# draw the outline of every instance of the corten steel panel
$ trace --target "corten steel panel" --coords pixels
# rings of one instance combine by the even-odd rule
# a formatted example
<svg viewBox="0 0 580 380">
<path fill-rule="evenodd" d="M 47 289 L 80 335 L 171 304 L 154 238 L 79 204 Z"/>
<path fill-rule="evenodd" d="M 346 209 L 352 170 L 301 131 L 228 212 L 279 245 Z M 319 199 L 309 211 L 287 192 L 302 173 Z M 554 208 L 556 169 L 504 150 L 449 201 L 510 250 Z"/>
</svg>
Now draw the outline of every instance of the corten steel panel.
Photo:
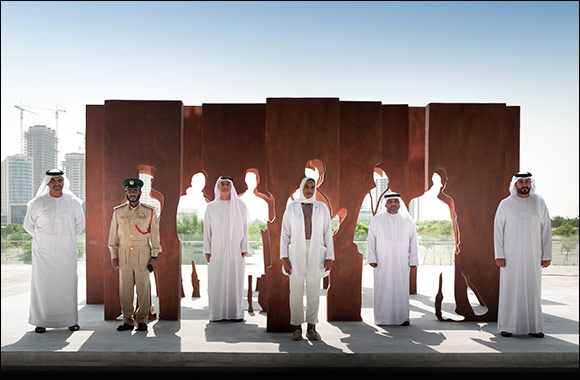
<svg viewBox="0 0 580 380">
<path fill-rule="evenodd" d="M 426 134 L 425 127 L 425 107 L 409 107 L 409 145 L 409 200 L 422 196 L 426 190 L 426 170 L 427 170 L 425 158 L 425 138 Z"/>
<path fill-rule="evenodd" d="M 105 172 L 103 189 L 105 193 L 103 206 L 105 210 L 108 231 L 113 209 L 124 195 L 122 181 L 126 178 L 139 175 L 138 165 L 150 165 L 156 169 L 152 187 L 163 195 L 163 207 L 160 217 L 160 233 L 162 252 L 159 257 L 157 273 L 159 304 L 159 318 L 165 320 L 178 320 L 180 316 L 181 274 L 181 247 L 176 230 L 176 216 L 181 188 L 181 144 L 183 133 L 183 106 L 181 101 L 119 101 L 113 100 L 105 102 L 105 124 L 104 145 L 107 149 L 104 161 Z M 118 310 L 118 273 L 114 271 L 110 265 L 105 265 L 105 308 L 106 320 L 112 316 L 109 310 Z"/>
<path fill-rule="evenodd" d="M 282 219 L 288 198 L 295 192 L 304 176 L 304 170 L 310 160 L 320 160 L 326 165 L 323 181 L 318 190 L 329 202 L 329 207 L 332 217 L 335 211 L 333 205 L 338 205 L 339 193 L 339 98 L 268 98 L 266 105 L 267 165 L 268 174 L 267 188 L 273 199 L 274 219 L 268 223 L 271 257 L 271 266 L 267 268 L 268 309 L 267 318 L 267 332 L 282 332 L 291 331 L 289 305 L 289 279 L 281 273 L 280 246 L 280 236 Z"/>
<path fill-rule="evenodd" d="M 426 134 L 425 125 L 425 107 L 408 107 L 409 115 L 409 153 L 409 202 L 414 198 L 422 196 L 426 190 L 426 177 L 427 167 L 425 159 L 426 148 L 425 150 L 426 143 L 425 138 Z M 411 267 L 410 272 L 410 294 L 417 294 L 417 267 Z"/>
<path fill-rule="evenodd" d="M 214 187 L 218 177 L 224 175 L 232 177 L 235 186 L 239 195 L 247 190 L 245 179 L 247 170 L 252 169 L 258 172 L 260 182 L 257 187 L 265 193 L 266 165 L 266 149 L 265 104 L 203 104 L 201 137 L 202 141 L 201 150 L 202 167 L 206 175 L 206 183 L 203 191 L 205 198 L 209 201 L 214 200 Z"/>
<path fill-rule="evenodd" d="M 400 193 L 403 200 L 408 207 L 410 199 L 409 184 L 409 113 L 407 105 L 382 105 L 382 133 L 381 138 L 382 146 L 380 163 L 378 166 L 385 171 L 389 181 L 389 187 L 391 191 Z"/>
<path fill-rule="evenodd" d="M 182 183 L 181 196 L 186 195 L 187 189 L 191 187 L 192 177 L 197 173 L 202 171 L 201 158 L 201 130 L 202 106 L 183 106 L 184 119 L 183 122 L 184 126 L 183 130 L 182 151 Z"/>
<path fill-rule="evenodd" d="M 508 188 L 512 177 L 518 170 L 528 170 L 528 168 L 519 168 L 520 144 L 519 146 L 520 138 L 520 106 L 506 106 L 506 123 L 507 123 L 505 131 L 505 145 L 508 149 L 504 149 L 505 155 L 504 191 L 504 197 L 510 196 Z M 530 168 L 529 171 L 534 169 Z"/>
<path fill-rule="evenodd" d="M 514 173 L 518 167 L 518 162 L 507 163 L 505 158 L 514 157 L 513 150 L 519 146 L 519 141 L 506 143 L 507 136 L 516 136 L 515 125 L 508 125 L 505 104 L 428 104 L 427 109 L 428 136 L 429 142 L 429 173 L 438 172 L 441 176 L 443 186 L 439 198 L 452 205 L 457 241 L 455 260 L 455 290 L 456 312 L 465 317 L 465 321 L 495 321 L 497 317 L 497 305 L 499 286 L 499 270 L 495 264 L 493 248 L 493 222 L 497 206 L 506 193 L 504 176 L 506 172 Z M 471 307 L 467 295 L 467 285 L 473 290 L 481 304 L 487 306 L 488 310 L 484 315 L 476 315 Z M 512 114 L 508 120 L 519 119 Z"/>
<path fill-rule="evenodd" d="M 110 256 L 107 245 L 108 231 L 106 227 L 104 210 L 102 206 L 104 201 L 103 185 L 104 143 L 104 105 L 86 105 L 86 200 L 85 204 L 86 216 L 86 290 L 87 304 L 100 304 L 104 303 L 103 284 L 103 265 L 110 265 L 110 261 L 106 261 Z"/>
<path fill-rule="evenodd" d="M 356 226 L 361 205 L 368 192 L 375 187 L 373 172 L 380 159 L 381 107 L 381 102 L 340 102 L 340 198 L 339 209 L 346 211 L 346 217 L 340 221 L 340 226 L 334 237 L 335 258 L 330 275 L 330 285 L 327 292 L 327 321 L 361 321 L 362 267 L 364 258 L 353 241 Z"/>
<path fill-rule="evenodd" d="M 399 193 L 408 208 L 410 201 L 418 191 L 417 187 L 420 183 L 423 173 L 419 173 L 420 165 L 415 159 L 414 166 L 411 166 L 411 154 L 420 155 L 421 143 L 416 139 L 420 138 L 420 130 L 417 136 L 412 133 L 421 128 L 416 119 L 411 120 L 413 128 L 411 128 L 410 113 L 408 105 L 382 105 L 382 124 L 381 141 L 382 145 L 381 156 L 381 161 L 378 167 L 384 170 L 389 180 L 388 184 L 390 191 Z M 410 294 L 416 294 L 416 268 L 411 268 L 409 277 L 410 285 Z M 383 211 L 378 208 L 377 212 Z M 410 172 L 412 168 L 415 172 Z M 410 179 L 415 178 L 414 182 Z"/>
</svg>

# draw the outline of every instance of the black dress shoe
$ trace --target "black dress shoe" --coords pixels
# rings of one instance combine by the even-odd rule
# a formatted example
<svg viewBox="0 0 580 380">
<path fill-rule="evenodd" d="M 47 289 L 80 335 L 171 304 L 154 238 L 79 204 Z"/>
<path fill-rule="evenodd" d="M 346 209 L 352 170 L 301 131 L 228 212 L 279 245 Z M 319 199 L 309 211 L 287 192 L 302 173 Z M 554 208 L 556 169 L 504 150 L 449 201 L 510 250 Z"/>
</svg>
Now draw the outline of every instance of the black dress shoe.
<svg viewBox="0 0 580 380">
<path fill-rule="evenodd" d="M 506 337 L 511 337 L 512 335 L 512 333 L 504 331 L 502 331 L 501 334 L 501 336 Z"/>
<path fill-rule="evenodd" d="M 138 323 L 138 327 L 135 329 L 138 331 L 147 331 L 147 324 L 145 323 Z"/>
<path fill-rule="evenodd" d="M 130 324 L 124 323 L 123 324 L 118 326 L 117 329 L 117 331 L 122 331 L 133 330 L 134 326 Z"/>
<path fill-rule="evenodd" d="M 46 328 L 42 327 L 36 327 L 35 330 L 36 333 L 44 333 L 46 330 Z"/>
<path fill-rule="evenodd" d="M 408 321 L 406 321 L 402 323 L 401 326 L 409 326 L 410 324 L 410 322 Z"/>
<path fill-rule="evenodd" d="M 544 337 L 544 333 L 540 332 L 538 333 L 529 333 L 529 335 L 530 335 L 537 338 L 542 338 Z"/>
</svg>

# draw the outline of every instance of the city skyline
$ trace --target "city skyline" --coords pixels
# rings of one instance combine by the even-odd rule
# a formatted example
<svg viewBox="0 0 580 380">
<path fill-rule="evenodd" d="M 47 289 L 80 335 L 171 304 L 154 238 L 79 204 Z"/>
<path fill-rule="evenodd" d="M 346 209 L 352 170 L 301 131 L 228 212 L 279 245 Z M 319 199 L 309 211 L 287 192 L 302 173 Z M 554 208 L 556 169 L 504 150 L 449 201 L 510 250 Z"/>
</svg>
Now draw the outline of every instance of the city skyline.
<svg viewBox="0 0 580 380">
<path fill-rule="evenodd" d="M 84 152 L 85 105 L 101 104 L 110 99 L 137 100 L 182 100 L 185 106 L 207 103 L 265 103 L 268 97 L 334 97 L 343 100 L 372 101 L 421 107 L 431 103 L 503 103 L 520 107 L 520 169 L 533 172 L 539 193 L 545 198 L 552 216 L 574 217 L 578 215 L 579 182 L 577 177 L 564 183 L 563 179 L 578 171 L 578 2 L 311 2 L 305 3 L 239 2 L 2 2 L 1 44 L 2 52 L 2 102 L 1 107 L 2 159 L 20 152 L 20 105 L 37 114 L 23 111 L 23 128 L 39 124 L 55 129 L 58 116 L 60 166 L 65 153 Z"/>
</svg>

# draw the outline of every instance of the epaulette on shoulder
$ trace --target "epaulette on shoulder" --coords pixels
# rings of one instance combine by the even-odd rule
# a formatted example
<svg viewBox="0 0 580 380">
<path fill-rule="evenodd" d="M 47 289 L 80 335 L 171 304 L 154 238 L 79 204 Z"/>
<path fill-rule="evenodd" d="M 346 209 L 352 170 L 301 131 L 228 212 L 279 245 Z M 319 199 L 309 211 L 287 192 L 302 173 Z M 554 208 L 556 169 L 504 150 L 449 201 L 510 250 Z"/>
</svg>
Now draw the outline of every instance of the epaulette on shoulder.
<svg viewBox="0 0 580 380">
<path fill-rule="evenodd" d="M 122 203 L 124 204 L 121 204 L 117 206 L 114 207 L 114 210 L 119 209 L 127 205 L 125 204 L 127 203 Z"/>
<path fill-rule="evenodd" d="M 155 209 L 153 208 L 155 207 L 142 203 L 140 205 L 145 208 L 147 208 L 151 210 Z"/>
</svg>

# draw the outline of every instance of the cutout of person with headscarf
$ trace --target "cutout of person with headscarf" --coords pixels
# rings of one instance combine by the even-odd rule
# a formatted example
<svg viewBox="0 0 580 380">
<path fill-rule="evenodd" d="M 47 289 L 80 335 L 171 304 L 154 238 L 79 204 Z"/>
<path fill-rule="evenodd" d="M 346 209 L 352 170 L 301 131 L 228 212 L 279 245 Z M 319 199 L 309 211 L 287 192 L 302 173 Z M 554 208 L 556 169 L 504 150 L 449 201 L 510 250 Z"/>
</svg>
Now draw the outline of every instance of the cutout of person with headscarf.
<svg viewBox="0 0 580 380">
<path fill-rule="evenodd" d="M 513 334 L 528 334 L 538 338 L 544 338 L 541 304 L 541 269 L 549 266 L 552 259 L 552 237 L 550 216 L 544 199 L 536 193 L 535 180 L 529 172 L 520 172 L 513 176 L 509 187 L 510 195 L 501 201 L 496 211 L 494 222 L 494 242 L 496 263 L 500 270 L 500 277 L 497 330 L 505 337 L 509 337 Z"/>
<path fill-rule="evenodd" d="M 76 237 L 85 229 L 85 218 L 82 206 L 83 201 L 74 195 L 70 189 L 70 182 L 61 170 L 52 169 L 47 171 L 45 177 L 38 190 L 35 197 L 29 202 L 23 225 L 24 229 L 32 236 L 32 264 L 31 301 L 29 313 L 29 323 L 36 326 L 35 332 L 44 333 L 47 327 L 52 328 L 68 327 L 70 331 L 76 331 L 80 328 L 78 324 L 77 291 L 78 280 L 77 269 L 78 250 Z"/>
<path fill-rule="evenodd" d="M 399 193 L 389 193 L 384 196 L 385 204 L 385 209 L 372 218 L 369 225 L 368 236 L 367 261 L 374 269 L 374 317 L 376 325 L 399 325 L 406 326 L 410 324 L 409 291 L 410 284 L 409 279 L 410 267 L 418 265 L 418 242 L 415 224 L 409 214 Z"/>
<path fill-rule="evenodd" d="M 244 202 L 240 199 L 234 186 L 232 178 L 221 176 L 216 182 L 214 190 L 215 199 L 207 205 L 203 221 L 204 225 L 204 251 L 208 265 L 209 321 L 217 321 L 228 320 L 238 322 L 244 321 L 243 297 L 245 266 L 245 257 L 248 252 L 248 211 Z"/>
<path fill-rule="evenodd" d="M 320 334 L 315 330 L 318 322 L 319 296 L 321 284 L 321 278 L 328 276 L 334 259 L 334 248 L 330 213 L 325 203 L 316 200 L 316 183 L 314 179 L 307 177 L 302 180 L 299 190 L 300 194 L 298 199 L 288 204 L 283 216 L 280 244 L 280 257 L 283 262 L 282 272 L 290 277 L 290 311 L 291 317 L 290 324 L 294 330 L 292 340 L 302 340 L 302 323 L 307 322 L 307 338 L 313 341 L 320 340 Z M 305 287 L 306 283 L 306 317 L 303 302 Z"/>
</svg>

